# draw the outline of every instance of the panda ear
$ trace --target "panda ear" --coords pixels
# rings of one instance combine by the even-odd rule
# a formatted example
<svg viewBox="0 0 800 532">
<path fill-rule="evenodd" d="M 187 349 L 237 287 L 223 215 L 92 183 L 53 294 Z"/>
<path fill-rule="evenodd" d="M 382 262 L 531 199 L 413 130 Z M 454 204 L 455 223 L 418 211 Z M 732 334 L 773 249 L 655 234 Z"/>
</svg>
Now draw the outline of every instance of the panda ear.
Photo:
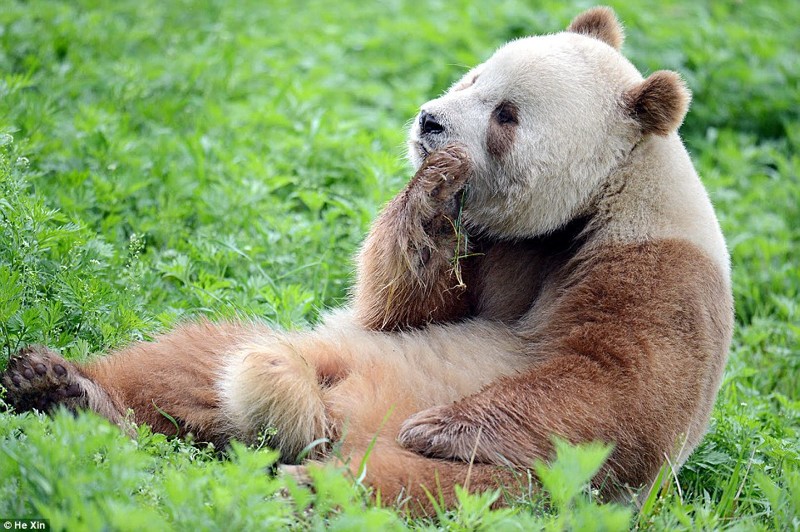
<svg viewBox="0 0 800 532">
<path fill-rule="evenodd" d="M 666 136 L 680 126 L 688 109 L 691 98 L 691 94 L 681 77 L 675 72 L 663 70 L 655 72 L 639 84 L 626 91 L 623 96 L 623 104 L 630 116 L 638 122 L 644 135 L 651 134 Z"/>
<path fill-rule="evenodd" d="M 604 42 L 619 51 L 624 40 L 624 31 L 616 16 L 614 11 L 608 7 L 601 6 L 589 9 L 578 15 L 568 26 L 567 31 L 584 35 L 597 39 Z"/>
</svg>

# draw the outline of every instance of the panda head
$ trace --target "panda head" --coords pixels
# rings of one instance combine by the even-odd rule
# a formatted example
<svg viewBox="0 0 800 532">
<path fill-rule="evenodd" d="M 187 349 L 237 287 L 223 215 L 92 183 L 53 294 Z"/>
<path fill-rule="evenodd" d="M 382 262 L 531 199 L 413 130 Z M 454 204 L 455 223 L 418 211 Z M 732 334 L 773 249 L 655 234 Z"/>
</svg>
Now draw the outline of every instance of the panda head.
<svg viewBox="0 0 800 532">
<path fill-rule="evenodd" d="M 474 164 L 465 211 L 469 225 L 487 234 L 502 238 L 523 238 L 546 234 L 585 213 L 609 176 L 627 159 L 638 142 L 647 135 L 667 136 L 678 128 L 686 112 L 691 97 L 677 73 L 659 70 L 646 79 L 619 52 L 624 32 L 611 9 L 602 7 L 588 10 L 576 18 L 563 33 L 519 39 L 504 45 L 487 61 L 471 70 L 442 96 L 423 105 L 409 133 L 409 158 L 417 168 L 430 153 L 454 142 L 465 146 Z"/>
</svg>

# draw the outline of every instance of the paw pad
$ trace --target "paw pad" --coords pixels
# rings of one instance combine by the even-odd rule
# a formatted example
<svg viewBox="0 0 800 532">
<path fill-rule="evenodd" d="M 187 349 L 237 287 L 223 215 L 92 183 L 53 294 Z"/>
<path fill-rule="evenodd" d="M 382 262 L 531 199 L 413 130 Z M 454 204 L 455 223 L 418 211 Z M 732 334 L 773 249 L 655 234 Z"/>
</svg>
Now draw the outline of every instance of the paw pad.
<svg viewBox="0 0 800 532">
<path fill-rule="evenodd" d="M 54 352 L 44 347 L 34 346 L 24 349 L 10 359 L 6 370 L 0 377 L 0 381 L 7 390 L 7 401 L 15 410 L 22 412 L 34 409 L 44 412 L 51 412 L 60 404 L 73 411 L 88 406 L 85 390 L 78 380 L 79 374 L 77 368 Z"/>
</svg>

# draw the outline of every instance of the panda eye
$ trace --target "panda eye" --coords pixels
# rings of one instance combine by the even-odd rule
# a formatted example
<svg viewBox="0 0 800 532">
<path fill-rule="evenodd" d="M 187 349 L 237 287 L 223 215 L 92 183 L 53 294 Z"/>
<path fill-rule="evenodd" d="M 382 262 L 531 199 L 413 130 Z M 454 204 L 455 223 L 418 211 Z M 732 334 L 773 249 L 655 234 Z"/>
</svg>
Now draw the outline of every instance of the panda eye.
<svg viewBox="0 0 800 532">
<path fill-rule="evenodd" d="M 518 109 L 512 102 L 504 101 L 499 104 L 495 109 L 493 113 L 495 120 L 502 125 L 518 125 Z"/>
</svg>

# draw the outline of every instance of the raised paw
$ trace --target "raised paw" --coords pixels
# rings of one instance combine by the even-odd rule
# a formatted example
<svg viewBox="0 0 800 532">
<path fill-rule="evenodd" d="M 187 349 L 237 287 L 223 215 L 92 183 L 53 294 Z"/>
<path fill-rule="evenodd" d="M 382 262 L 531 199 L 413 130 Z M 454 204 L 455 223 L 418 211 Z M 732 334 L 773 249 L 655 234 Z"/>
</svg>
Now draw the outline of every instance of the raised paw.
<svg viewBox="0 0 800 532">
<path fill-rule="evenodd" d="M 465 148 L 461 145 L 453 144 L 430 154 L 416 174 L 413 181 L 413 185 L 420 188 L 432 205 L 436 214 L 443 214 L 452 220 L 456 217 L 461 204 L 461 196 L 472 170 L 472 163 Z"/>
<path fill-rule="evenodd" d="M 410 417 L 402 424 L 398 437 L 398 442 L 407 449 L 429 457 L 469 461 L 478 448 L 481 437 L 481 428 L 455 413 L 452 406 L 439 406 L 424 410 Z"/>
<path fill-rule="evenodd" d="M 87 394 L 81 381 L 85 380 L 74 365 L 52 351 L 42 346 L 29 346 L 10 358 L 7 368 L 0 379 L 7 392 L 6 400 L 18 413 L 35 409 L 42 412 L 51 412 L 60 404 L 73 411 L 88 407 Z"/>
</svg>

